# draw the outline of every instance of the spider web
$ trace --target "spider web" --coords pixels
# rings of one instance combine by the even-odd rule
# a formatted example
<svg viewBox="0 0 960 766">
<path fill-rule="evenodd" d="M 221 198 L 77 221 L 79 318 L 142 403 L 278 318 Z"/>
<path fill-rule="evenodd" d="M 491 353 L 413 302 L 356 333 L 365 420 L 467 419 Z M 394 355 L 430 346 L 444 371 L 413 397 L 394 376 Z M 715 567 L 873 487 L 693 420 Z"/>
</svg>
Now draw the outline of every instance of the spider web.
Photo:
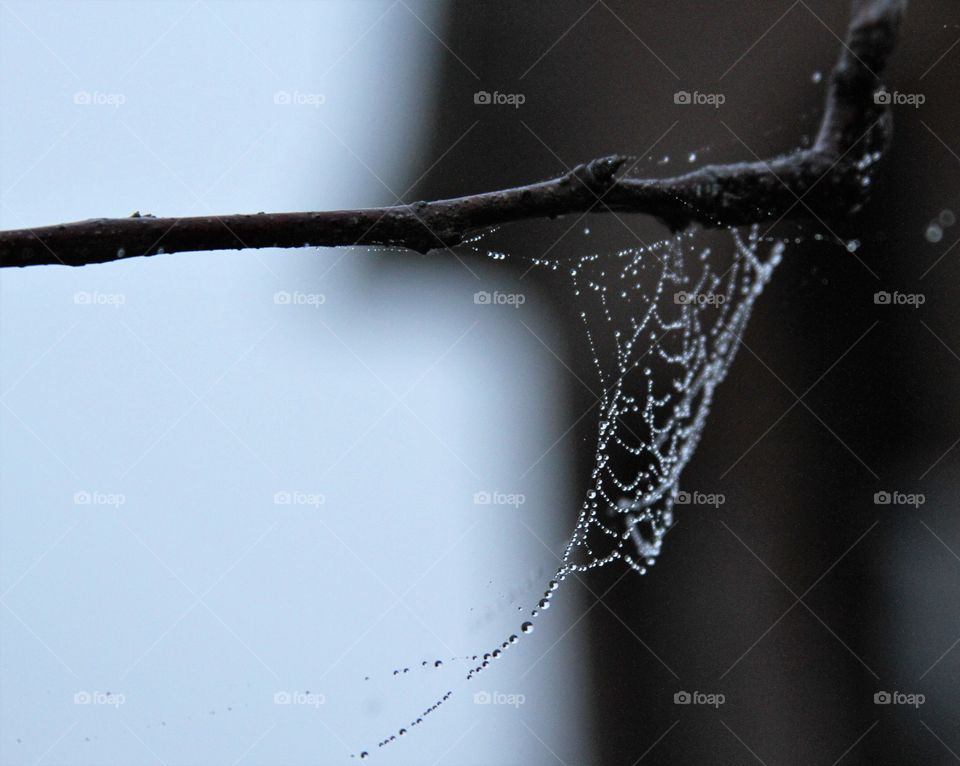
<svg viewBox="0 0 960 766">
<path fill-rule="evenodd" d="M 776 240 L 763 256 L 767 244 L 754 225 L 745 234 L 730 228 L 733 247 L 719 251 L 696 243 L 697 231 L 691 229 L 650 246 L 624 249 L 614 254 L 593 254 L 576 258 L 569 272 L 601 389 L 596 449 L 590 482 L 559 568 L 529 618 L 534 619 L 547 608 L 565 578 L 621 560 L 642 575 L 655 563 L 672 522 L 682 472 L 698 445 L 717 387 L 729 370 L 755 303 L 781 259 L 786 243 Z M 469 663 L 468 681 L 483 671 L 520 641 L 516 633 L 485 654 L 451 659 Z M 407 725 L 377 743 L 380 749 L 420 724 L 454 694 L 449 690 Z M 559 263 L 536 258 L 532 263 L 557 270 Z M 521 624 L 519 634 L 530 634 L 535 626 L 529 619 Z M 502 261 L 506 254 L 487 251 L 489 257 Z"/>
<path fill-rule="evenodd" d="M 764 244 L 755 225 L 744 234 L 732 228 L 733 252 L 725 255 L 695 244 L 696 232 L 687 231 L 649 247 L 624 249 L 613 257 L 596 255 L 581 257 L 570 271 L 599 381 L 602 387 L 596 450 L 591 480 L 558 575 L 589 570 L 620 559 L 643 575 L 660 553 L 663 538 L 672 523 L 681 474 L 698 445 L 717 387 L 731 366 L 755 302 L 782 256 L 784 242 L 775 242 L 765 257 L 760 251 Z"/>
</svg>

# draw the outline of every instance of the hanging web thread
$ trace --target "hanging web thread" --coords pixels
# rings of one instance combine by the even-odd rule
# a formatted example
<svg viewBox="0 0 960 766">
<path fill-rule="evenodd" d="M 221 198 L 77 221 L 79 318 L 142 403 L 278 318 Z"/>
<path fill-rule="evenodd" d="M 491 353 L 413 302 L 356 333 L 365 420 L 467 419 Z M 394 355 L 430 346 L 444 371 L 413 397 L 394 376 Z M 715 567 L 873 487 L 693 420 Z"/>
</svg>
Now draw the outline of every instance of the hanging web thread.
<svg viewBox="0 0 960 766">
<path fill-rule="evenodd" d="M 566 577 L 621 560 L 643 575 L 659 556 L 664 537 L 672 523 L 680 476 L 696 449 L 717 387 L 731 366 L 754 305 L 781 259 L 785 243 L 776 240 L 765 257 L 758 251 L 767 245 L 753 225 L 745 235 L 732 228 L 733 253 L 718 253 L 695 244 L 696 232 L 689 230 L 647 247 L 625 249 L 613 255 L 589 255 L 578 258 L 569 270 L 600 385 L 598 439 L 589 488 L 581 507 L 574 532 L 563 553 L 562 562 L 530 617 L 534 619 L 546 609 Z M 520 641 L 514 634 L 481 656 L 451 658 L 455 663 L 470 662 L 469 681 Z M 406 727 L 378 742 L 378 748 L 391 744 L 453 695 L 448 691 Z M 533 633 L 534 625 L 529 619 L 520 624 L 519 634 Z M 557 261 L 534 260 L 535 264 L 557 270 Z M 498 261 L 508 256 L 499 252 L 487 252 Z M 422 664 L 441 667 L 440 662 Z"/>
</svg>

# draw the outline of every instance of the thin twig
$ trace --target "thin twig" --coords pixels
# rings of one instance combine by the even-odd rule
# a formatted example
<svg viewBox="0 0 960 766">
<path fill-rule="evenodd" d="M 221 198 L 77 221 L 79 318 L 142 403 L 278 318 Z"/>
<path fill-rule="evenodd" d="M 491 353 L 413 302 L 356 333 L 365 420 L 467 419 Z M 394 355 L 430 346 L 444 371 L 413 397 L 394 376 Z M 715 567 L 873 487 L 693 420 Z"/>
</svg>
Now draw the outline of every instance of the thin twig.
<svg viewBox="0 0 960 766">
<path fill-rule="evenodd" d="M 140 217 L 88 220 L 66 224 L 0 232 L 0 267 L 58 264 L 77 266 L 161 253 L 275 247 L 379 245 L 405 247 L 422 252 L 457 245 L 473 234 L 497 224 L 576 213 L 613 211 L 651 214 L 678 230 L 695 221 L 709 227 L 733 226 L 788 217 L 833 220 L 854 213 L 865 204 L 873 163 L 863 161 L 888 147 L 891 125 L 889 107 L 876 101 L 881 76 L 897 39 L 907 0 L 855 0 L 847 38 L 831 77 L 824 114 L 817 139 L 811 148 L 756 162 L 705 166 L 682 176 L 651 181 L 618 176 L 626 160 L 618 155 L 591 161 L 554 180 L 510 189 L 445 200 L 357 210 L 168 218 Z"/>
</svg>

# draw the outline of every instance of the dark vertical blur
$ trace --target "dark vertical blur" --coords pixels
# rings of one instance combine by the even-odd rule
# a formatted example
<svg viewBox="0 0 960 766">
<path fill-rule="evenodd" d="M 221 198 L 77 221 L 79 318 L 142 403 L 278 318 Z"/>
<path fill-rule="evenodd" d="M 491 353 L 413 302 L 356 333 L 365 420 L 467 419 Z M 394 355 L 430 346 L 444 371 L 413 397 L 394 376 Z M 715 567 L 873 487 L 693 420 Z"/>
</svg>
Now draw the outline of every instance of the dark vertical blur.
<svg viewBox="0 0 960 766">
<path fill-rule="evenodd" d="M 896 136 L 868 211 L 851 221 L 778 226 L 774 233 L 804 240 L 788 247 L 785 260 L 758 305 L 735 365 L 719 392 L 703 442 L 681 484 L 686 489 L 725 494 L 722 508 L 681 508 L 661 560 L 644 579 L 613 566 L 587 579 L 589 590 L 604 598 L 575 629 L 590 631 L 594 677 L 594 694 L 594 735 L 604 763 L 954 763 L 960 750 L 960 530 L 955 503 L 960 474 L 960 399 L 960 329 L 955 285 L 960 283 L 960 225 L 941 222 L 942 238 L 926 231 L 945 209 L 960 216 L 960 114 L 955 97 L 960 54 L 960 8 L 951 0 L 912 5 L 889 79 L 892 90 L 925 96 L 925 104 L 895 106 Z M 449 50 L 430 157 L 451 153 L 412 194 L 416 198 L 456 195 L 551 177 L 578 162 L 613 152 L 641 155 L 636 170 L 653 176 L 679 172 L 706 162 L 746 160 L 788 150 L 814 135 L 828 75 L 847 25 L 846 2 L 611 2 L 511 3 L 454 3 L 449 27 L 441 34 Z M 512 226 L 497 236 L 503 250 L 532 255 L 619 250 L 666 234 L 642 215 Z M 537 271 L 521 282 L 549 301 L 569 340 L 560 353 L 577 377 L 596 385 L 569 289 Z M 595 418 L 591 413 L 560 444 L 577 452 L 581 472 L 570 500 L 571 525 L 593 456 Z M 594 401 L 575 377 L 558 367 L 558 385 L 569 402 L 569 420 L 556 426 L 561 435 Z M 723 93 L 727 101 L 718 109 L 674 104 L 676 90 Z M 523 107 L 474 105 L 477 90 L 524 94 Z M 721 707 L 674 705 L 679 690 L 724 694 Z M 925 495 L 922 506 L 875 504 L 877 492 Z M 874 704 L 875 693 L 924 694 L 922 705 Z M 923 296 L 923 306 L 877 304 L 878 291 Z M 518 283 L 527 264 L 511 261 L 477 267 L 511 269 Z M 834 237 L 860 243 L 852 254 Z"/>
</svg>

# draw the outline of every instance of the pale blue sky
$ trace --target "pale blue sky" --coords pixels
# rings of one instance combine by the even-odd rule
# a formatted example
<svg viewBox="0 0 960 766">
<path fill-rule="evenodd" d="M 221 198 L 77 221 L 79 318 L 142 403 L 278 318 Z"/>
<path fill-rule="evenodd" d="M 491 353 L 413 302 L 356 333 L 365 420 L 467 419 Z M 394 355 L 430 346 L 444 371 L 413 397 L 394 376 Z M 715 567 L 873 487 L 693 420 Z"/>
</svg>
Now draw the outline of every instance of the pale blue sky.
<svg viewBox="0 0 960 766">
<path fill-rule="evenodd" d="M 255 252 L 175 255 L 80 269 L 48 267 L 1 274 L 0 459 L 3 503 L 0 568 L 0 759 L 4 764 L 225 763 L 340 763 L 398 729 L 448 689 L 456 695 L 417 733 L 377 753 L 379 763 L 555 763 L 539 737 L 569 761 L 588 757 L 579 723 L 588 692 L 577 662 L 580 632 L 560 637 L 580 612 L 572 587 L 495 669 L 468 684 L 450 656 L 490 649 L 516 629 L 554 569 L 573 505 L 563 449 L 548 450 L 568 426 L 554 392 L 565 373 L 532 332 L 560 347 L 532 293 L 522 309 L 474 305 L 474 291 L 503 287 L 489 267 L 430 269 L 406 254 L 265 250 Z M 399 193 L 437 158 L 423 156 L 435 64 L 449 54 L 425 26 L 443 36 L 444 3 L 13 2 L 0 5 L 0 224 L 4 229 L 140 211 L 160 215 L 315 209 L 394 202 L 380 180 Z M 371 280 L 367 269 L 383 258 L 409 258 L 409 270 L 389 282 Z M 524 493 L 522 507 L 475 505 L 475 491 Z M 522 707 L 472 704 L 478 689 L 526 696 Z M 324 704 L 274 705 L 275 692 L 310 690 Z M 74 704 L 75 693 L 107 693 L 124 704 Z M 322 105 L 274 103 L 277 91 L 296 93 Z M 300 306 L 274 302 L 278 291 L 308 296 Z M 301 493 L 293 504 L 274 503 L 276 492 Z M 438 658 L 447 664 L 428 673 L 419 663 Z"/>
</svg>

